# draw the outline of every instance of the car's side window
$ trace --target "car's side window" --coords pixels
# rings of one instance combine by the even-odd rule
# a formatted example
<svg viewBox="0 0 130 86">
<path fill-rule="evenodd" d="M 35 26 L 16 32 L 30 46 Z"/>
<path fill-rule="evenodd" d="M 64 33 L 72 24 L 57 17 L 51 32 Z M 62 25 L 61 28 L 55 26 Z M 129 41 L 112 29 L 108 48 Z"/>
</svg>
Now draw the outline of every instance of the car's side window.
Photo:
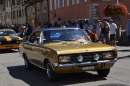
<svg viewBox="0 0 130 86">
<path fill-rule="evenodd" d="M 33 43 L 38 44 L 40 36 L 41 31 L 37 31 L 33 33 L 29 39 L 29 42 Z"/>
</svg>

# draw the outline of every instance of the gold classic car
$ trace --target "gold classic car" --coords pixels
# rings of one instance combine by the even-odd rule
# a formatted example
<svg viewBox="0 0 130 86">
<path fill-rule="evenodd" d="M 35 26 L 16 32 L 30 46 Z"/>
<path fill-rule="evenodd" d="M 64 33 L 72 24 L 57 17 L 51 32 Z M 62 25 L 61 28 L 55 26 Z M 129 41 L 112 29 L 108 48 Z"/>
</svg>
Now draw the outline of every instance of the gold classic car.
<svg viewBox="0 0 130 86">
<path fill-rule="evenodd" d="M 110 69 L 114 64 L 117 60 L 117 51 L 115 47 L 99 43 L 93 43 L 88 37 L 87 33 L 86 33 L 82 30 L 78 28 L 43 28 L 45 29 L 37 30 L 32 33 L 28 40 L 28 41 L 21 43 L 19 47 L 19 51 L 23 58 L 25 63 L 25 67 L 28 69 L 32 68 L 33 66 L 34 65 L 46 70 L 46 71 L 49 81 L 57 81 L 60 74 L 71 73 L 75 73 L 89 71 L 97 71 L 98 75 L 100 75 L 104 77 L 108 75 L 110 71 Z"/>
<path fill-rule="evenodd" d="M 0 29 L 0 50 L 5 49 L 19 49 L 19 45 L 22 41 L 23 39 L 21 37 L 17 36 L 17 35 L 14 30 L 10 29 Z"/>
</svg>

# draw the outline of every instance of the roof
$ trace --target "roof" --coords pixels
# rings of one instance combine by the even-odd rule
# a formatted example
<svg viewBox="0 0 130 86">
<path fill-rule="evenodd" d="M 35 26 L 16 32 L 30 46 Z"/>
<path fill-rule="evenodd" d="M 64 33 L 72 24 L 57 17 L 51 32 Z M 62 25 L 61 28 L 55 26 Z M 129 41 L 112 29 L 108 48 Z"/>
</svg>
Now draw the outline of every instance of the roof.
<svg viewBox="0 0 130 86">
<path fill-rule="evenodd" d="M 57 27 L 54 27 L 50 28 L 44 28 L 39 31 L 43 30 L 42 31 L 54 30 L 58 30 L 69 29 L 81 29 L 79 28 L 65 28 L 67 27 L 63 28 Z"/>
</svg>

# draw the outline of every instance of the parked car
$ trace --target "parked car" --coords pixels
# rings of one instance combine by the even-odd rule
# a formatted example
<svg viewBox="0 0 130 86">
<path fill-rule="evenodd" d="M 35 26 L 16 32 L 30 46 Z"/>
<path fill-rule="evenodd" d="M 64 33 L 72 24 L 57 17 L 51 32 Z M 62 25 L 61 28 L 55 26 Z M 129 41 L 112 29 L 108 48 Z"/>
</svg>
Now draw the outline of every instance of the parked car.
<svg viewBox="0 0 130 86">
<path fill-rule="evenodd" d="M 32 68 L 33 64 L 34 65 L 46 70 L 47 75 L 49 80 L 51 81 L 55 81 L 58 80 L 59 74 L 71 73 L 75 73 L 89 71 L 97 71 L 98 75 L 100 75 L 104 77 L 108 75 L 110 71 L 110 69 L 114 64 L 117 60 L 117 51 L 115 47 L 99 43 L 92 43 L 88 37 L 87 33 L 78 28 L 45 28 L 41 30 L 37 30 L 34 32 L 32 34 L 29 38 L 27 42 L 24 42 L 20 44 L 20 46 L 19 51 L 23 58 L 25 63 L 25 67 L 28 69 Z"/>
<path fill-rule="evenodd" d="M 10 29 L 0 29 L 0 50 L 5 49 L 19 49 L 19 45 L 23 40 L 21 37 L 17 36 L 17 35 L 14 30 Z"/>
</svg>

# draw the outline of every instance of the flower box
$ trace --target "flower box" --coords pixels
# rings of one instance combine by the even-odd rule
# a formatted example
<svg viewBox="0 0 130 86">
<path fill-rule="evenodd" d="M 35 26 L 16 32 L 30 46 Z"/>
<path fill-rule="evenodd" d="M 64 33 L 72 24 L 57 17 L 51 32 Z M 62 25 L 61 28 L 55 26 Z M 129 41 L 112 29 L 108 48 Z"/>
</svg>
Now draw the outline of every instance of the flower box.
<svg viewBox="0 0 130 86">
<path fill-rule="evenodd" d="M 107 16 L 118 16 L 116 15 L 126 16 L 128 14 L 128 10 L 126 6 L 120 3 L 118 4 L 111 4 L 107 5 L 104 9 L 104 15 Z"/>
</svg>

